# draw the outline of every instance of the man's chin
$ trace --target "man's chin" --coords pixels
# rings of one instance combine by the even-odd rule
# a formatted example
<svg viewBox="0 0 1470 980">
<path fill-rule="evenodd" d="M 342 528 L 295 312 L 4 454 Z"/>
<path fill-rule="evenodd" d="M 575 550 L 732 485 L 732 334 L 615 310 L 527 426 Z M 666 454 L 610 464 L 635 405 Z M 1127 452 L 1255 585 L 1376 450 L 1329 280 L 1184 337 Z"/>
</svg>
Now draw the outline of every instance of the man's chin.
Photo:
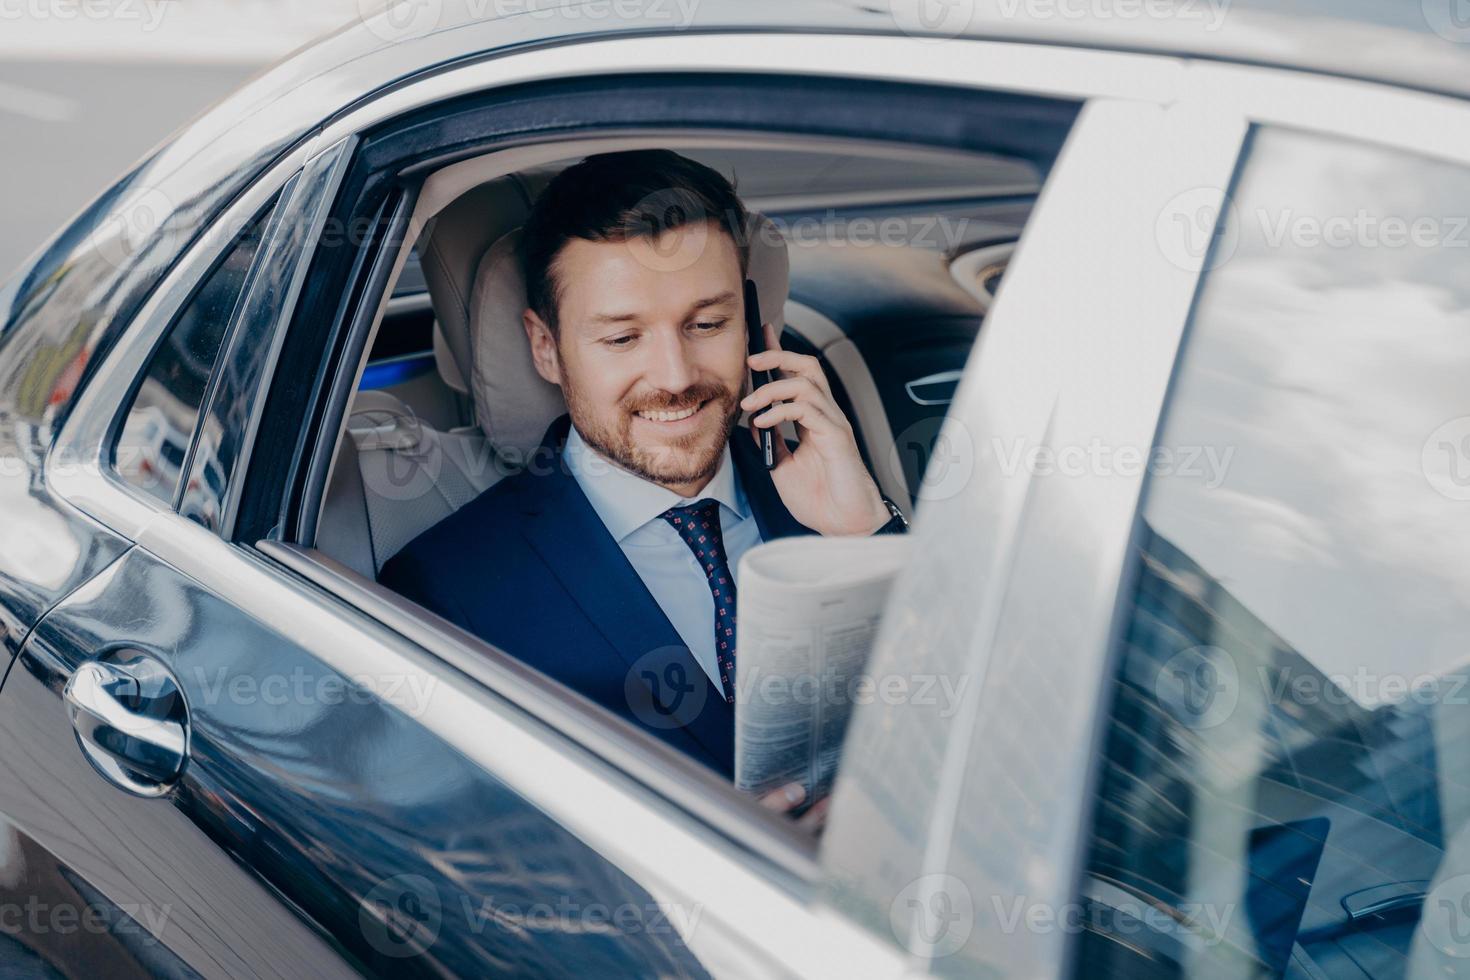
<svg viewBox="0 0 1470 980">
<path fill-rule="evenodd" d="M 724 446 L 723 442 L 712 446 L 707 440 L 695 446 L 660 445 L 643 443 L 634 445 L 627 458 L 636 465 L 630 468 L 645 478 L 661 484 L 686 484 L 709 479 L 718 468 Z"/>
</svg>

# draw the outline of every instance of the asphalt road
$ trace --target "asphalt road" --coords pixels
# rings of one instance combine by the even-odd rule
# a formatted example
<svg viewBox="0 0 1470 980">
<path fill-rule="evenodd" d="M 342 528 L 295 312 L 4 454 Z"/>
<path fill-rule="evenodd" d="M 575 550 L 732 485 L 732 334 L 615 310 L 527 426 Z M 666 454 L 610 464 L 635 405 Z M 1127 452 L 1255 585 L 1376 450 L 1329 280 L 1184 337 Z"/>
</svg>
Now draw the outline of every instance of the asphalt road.
<svg viewBox="0 0 1470 980">
<path fill-rule="evenodd" d="M 7 280 L 18 265 L 88 202 L 142 156 L 180 126 L 238 86 L 257 69 L 249 65 L 204 65 L 139 62 L 120 64 L 2 60 L 0 64 L 0 282 Z"/>
</svg>

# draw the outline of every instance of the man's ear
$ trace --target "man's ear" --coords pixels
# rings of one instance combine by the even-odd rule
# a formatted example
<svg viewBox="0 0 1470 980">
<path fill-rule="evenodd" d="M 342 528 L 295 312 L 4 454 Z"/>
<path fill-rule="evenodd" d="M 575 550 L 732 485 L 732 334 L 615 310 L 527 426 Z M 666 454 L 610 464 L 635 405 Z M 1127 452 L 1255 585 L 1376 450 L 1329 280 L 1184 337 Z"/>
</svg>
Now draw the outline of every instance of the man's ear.
<svg viewBox="0 0 1470 980">
<path fill-rule="evenodd" d="M 523 326 L 529 341 L 536 370 L 543 379 L 559 386 L 561 375 L 556 340 L 550 329 L 534 310 L 527 308 L 522 313 Z"/>
</svg>

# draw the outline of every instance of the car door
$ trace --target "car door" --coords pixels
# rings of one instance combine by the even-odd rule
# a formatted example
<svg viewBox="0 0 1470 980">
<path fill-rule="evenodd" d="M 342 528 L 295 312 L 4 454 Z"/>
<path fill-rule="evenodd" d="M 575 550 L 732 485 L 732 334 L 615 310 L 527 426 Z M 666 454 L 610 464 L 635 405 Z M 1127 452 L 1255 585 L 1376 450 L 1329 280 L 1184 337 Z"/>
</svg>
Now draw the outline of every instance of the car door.
<svg viewBox="0 0 1470 980">
<path fill-rule="evenodd" d="M 1223 71 L 1254 124 L 1208 259 L 1157 437 L 1156 452 L 1173 463 L 1148 474 L 1129 552 L 1102 709 L 1095 792 L 1085 800 L 1085 863 L 1076 901 L 1090 911 L 1077 954 L 1102 975 L 1199 976 L 1249 971 L 1264 975 L 1384 978 L 1461 975 L 1467 954 L 1466 654 L 1467 431 L 1465 377 L 1470 351 L 1464 271 L 1470 167 L 1466 103 L 1343 82 L 1279 89 Z M 1187 453 L 1217 450 L 1209 474 L 1182 468 Z"/>
<path fill-rule="evenodd" d="M 1218 976 L 1425 976 L 1457 973 L 1465 955 L 1461 750 L 1464 616 L 1455 550 L 1464 530 L 1462 227 L 1469 158 L 1463 102 L 1369 84 L 1236 67 L 1189 65 L 1191 91 L 1210 94 L 1207 107 L 1186 95 L 1170 111 L 1207 113 L 1192 180 L 1152 179 L 1157 196 L 1125 213 L 1099 202 L 1128 258 L 1072 253 L 1073 269 L 1092 287 L 1064 297 L 1047 290 L 1036 264 L 1009 272 L 975 385 L 960 392 L 991 455 L 975 468 L 991 503 L 968 511 L 943 503 L 968 540 L 948 548 L 955 576 L 978 553 L 1006 566 L 999 596 L 961 643 L 983 683 L 967 745 L 934 759 L 943 776 L 924 848 L 879 894 L 897 895 L 937 975 Z M 1001 344 L 1015 344 L 1014 383 L 989 375 Z M 855 832 L 848 881 L 883 880 L 884 872 L 858 863 Z M 983 532 L 999 510 L 1023 508 L 1008 534 Z M 933 629 L 917 617 L 904 638 L 919 642 Z M 866 742 L 877 751 L 892 734 L 873 724 Z M 1039 216 L 1021 253 L 1049 227 Z M 864 793 L 870 808 L 883 813 L 884 796 Z"/>
<path fill-rule="evenodd" d="M 294 303 L 354 142 L 345 140 L 310 158 L 298 177 L 273 174 L 201 241 L 176 277 L 204 276 L 201 288 L 167 286 L 88 387 L 60 451 L 94 463 L 49 473 L 64 492 L 131 536 L 137 544 L 49 613 L 24 645 L 3 691 L 9 748 L 0 804 L 12 842 L 12 894 L 41 907 L 18 928 L 16 941 L 44 963 L 67 970 L 110 960 L 144 974 L 277 975 L 556 973 L 575 962 L 603 975 L 703 975 L 683 940 L 699 910 L 648 892 L 444 737 L 442 725 L 515 758 L 529 758 L 535 734 L 491 698 L 454 692 L 454 669 L 295 583 L 267 562 L 225 544 L 213 530 L 230 506 L 209 491 L 243 473 L 263 366 Z M 219 239 L 243 222 L 249 229 L 220 253 Z M 251 216 L 273 184 L 280 201 Z M 239 289 L 215 288 L 238 271 Z M 323 643 L 341 655 L 321 659 Z"/>
</svg>

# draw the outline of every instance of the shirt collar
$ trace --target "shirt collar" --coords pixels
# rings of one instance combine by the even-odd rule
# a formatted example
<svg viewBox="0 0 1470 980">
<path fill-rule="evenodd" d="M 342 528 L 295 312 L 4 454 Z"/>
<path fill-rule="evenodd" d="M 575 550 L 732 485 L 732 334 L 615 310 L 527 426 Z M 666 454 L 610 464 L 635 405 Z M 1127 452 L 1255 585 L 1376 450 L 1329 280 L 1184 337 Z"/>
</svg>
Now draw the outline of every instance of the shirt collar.
<svg viewBox="0 0 1470 980">
<path fill-rule="evenodd" d="M 568 468 L 598 515 L 614 538 L 619 542 L 672 507 L 686 505 L 705 498 L 713 498 L 741 520 L 750 516 L 747 501 L 734 468 L 728 443 L 723 449 L 717 471 L 700 493 L 693 497 L 684 497 L 622 468 L 591 448 L 572 425 L 565 441 L 563 452 Z"/>
</svg>

